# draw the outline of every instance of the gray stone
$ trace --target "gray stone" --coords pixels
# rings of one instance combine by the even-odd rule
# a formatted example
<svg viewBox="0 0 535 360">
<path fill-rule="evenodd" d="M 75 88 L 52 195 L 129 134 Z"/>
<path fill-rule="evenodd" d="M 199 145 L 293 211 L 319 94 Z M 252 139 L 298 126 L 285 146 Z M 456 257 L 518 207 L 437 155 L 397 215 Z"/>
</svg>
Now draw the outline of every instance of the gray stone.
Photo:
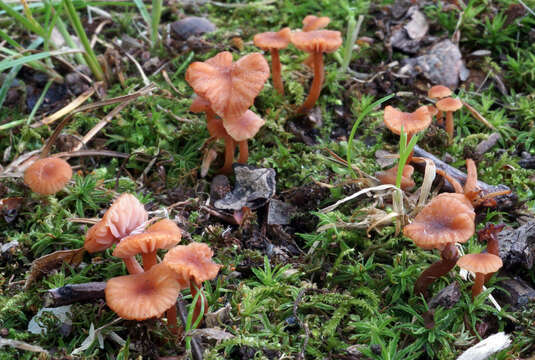
<svg viewBox="0 0 535 360">
<path fill-rule="evenodd" d="M 269 204 L 268 217 L 267 221 L 268 225 L 286 225 L 290 223 L 290 219 L 294 209 L 291 205 L 275 199 L 272 199 Z"/>
<path fill-rule="evenodd" d="M 439 306 L 449 309 L 453 307 L 459 300 L 461 295 L 461 290 L 459 284 L 455 281 L 449 285 L 441 290 L 428 302 L 429 309 L 434 309 Z"/>
<path fill-rule="evenodd" d="M 498 234 L 499 246 L 499 252 L 504 264 L 504 269 L 510 269 L 521 266 L 529 270 L 533 267 L 535 252 L 535 219 L 515 229 L 507 228 L 503 230 Z"/>
<path fill-rule="evenodd" d="M 496 297 L 506 304 L 510 304 L 513 310 L 517 310 L 531 302 L 535 302 L 535 290 L 525 281 L 516 277 L 511 278 L 498 282 L 496 285 L 506 291 L 496 291 Z"/>
<path fill-rule="evenodd" d="M 197 36 L 215 31 L 216 28 L 215 25 L 208 20 L 204 18 L 200 17 L 188 17 L 181 20 L 172 23 L 171 25 L 172 33 L 180 40 L 186 40 L 192 36 Z"/>
</svg>

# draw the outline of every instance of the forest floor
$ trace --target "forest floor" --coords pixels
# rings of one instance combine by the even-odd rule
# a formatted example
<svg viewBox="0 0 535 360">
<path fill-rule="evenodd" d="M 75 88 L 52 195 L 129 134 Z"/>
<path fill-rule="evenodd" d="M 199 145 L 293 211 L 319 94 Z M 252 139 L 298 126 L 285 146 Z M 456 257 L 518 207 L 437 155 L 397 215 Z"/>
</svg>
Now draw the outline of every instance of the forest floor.
<svg viewBox="0 0 535 360">
<path fill-rule="evenodd" d="M 83 248 L 85 232 L 121 192 L 136 195 L 152 216 L 169 217 L 183 230 L 182 244 L 197 241 L 209 244 L 222 267 L 218 279 L 205 283 L 210 321 L 196 337 L 208 359 L 453 359 L 488 336 L 500 332 L 510 333 L 513 344 L 493 355 L 494 359 L 534 359 L 535 350 L 535 272 L 528 260 L 524 266 L 510 263 L 487 284 L 488 290 L 472 302 L 471 281 L 462 277 L 458 267 L 432 284 L 428 299 L 413 294 L 414 283 L 423 270 L 440 258 L 438 252 L 420 249 L 395 229 L 398 221 L 411 221 L 424 174 L 415 170 L 416 188 L 406 192 L 406 217 L 393 217 L 392 190 L 372 190 L 329 211 L 321 210 L 365 188 L 376 186 L 374 174 L 396 162 L 400 140 L 383 125 L 383 106 L 391 105 L 407 112 L 431 103 L 426 90 L 441 81 L 482 117 L 486 124 L 465 107 L 455 113 L 455 135 L 450 146 L 445 130 L 434 122 L 419 139 L 418 146 L 465 173 L 465 158 L 476 160 L 479 179 L 487 184 L 508 186 L 517 197 L 514 203 L 476 209 L 476 232 L 489 224 L 505 224 L 507 231 L 535 222 L 535 158 L 535 0 L 399 1 L 273 0 L 222 3 L 208 0 L 165 2 L 160 30 L 164 37 L 163 45 L 151 53 L 146 26 L 134 2 L 81 2 L 77 5 L 89 38 L 96 37 L 95 53 L 106 54 L 110 79 L 106 88 L 87 82 L 54 57 L 50 62 L 60 75 L 74 74 L 70 82 L 51 84 L 38 111 L 26 122 L 49 80 L 46 75 L 23 66 L 0 111 L 0 207 L 0 359 L 71 358 L 127 359 L 134 358 L 187 359 L 184 337 L 175 338 L 161 320 L 131 321 L 120 319 L 101 298 L 71 304 L 67 320 L 46 312 L 36 318 L 44 331 L 36 334 L 28 331 L 29 322 L 44 305 L 46 291 L 70 284 L 100 282 L 127 273 L 123 264 L 108 251 L 94 254 L 75 254 L 36 270 L 35 260 L 52 252 Z M 230 50 L 236 59 L 259 50 L 252 42 L 254 34 L 284 28 L 301 29 L 303 18 L 311 13 L 331 18 L 327 29 L 340 31 L 345 42 L 337 52 L 325 55 L 325 82 L 317 105 L 307 116 L 296 116 L 295 110 L 306 98 L 313 73 L 302 63 L 308 55 L 292 46 L 280 52 L 286 95 L 275 93 L 270 78 L 251 109 L 267 122 L 250 142 L 248 165 L 276 170 L 276 194 L 245 214 L 242 225 L 232 224 L 232 216 L 208 202 L 216 196 L 212 181 L 223 161 L 223 143 L 205 144 L 209 137 L 204 116 L 188 111 L 194 94 L 184 77 L 188 65 Z M 28 190 L 12 162 L 45 146 L 61 120 L 43 124 L 43 120 L 95 86 L 85 105 L 134 93 L 149 83 L 155 88 L 133 99 L 73 112 L 51 147 L 51 154 L 66 152 L 75 174 L 65 189 L 52 196 L 40 196 Z M 215 31 L 183 40 L 168 25 L 187 16 L 204 17 L 216 26 Z M 429 299 L 454 282 L 460 291 L 450 304 L 434 307 L 434 322 L 429 317 Z M 3 12 L 0 16 L 3 31 L 23 45 L 34 40 Z M 68 155 L 95 125 L 119 106 L 125 106 L 81 148 L 87 153 Z M 356 43 L 348 40 L 348 19 L 364 15 Z M 202 156 L 212 148 L 219 153 L 206 177 L 201 177 Z M 479 253 L 486 247 L 474 236 L 462 246 L 465 253 Z M 521 279 L 525 297 L 507 296 L 511 279 Z M 432 196 L 444 190 L 440 175 L 431 188 Z M 283 207 L 279 219 L 270 220 L 269 207 Z M 358 116 L 364 114 L 352 141 L 347 140 Z M 428 62 L 434 51 L 444 67 Z M 350 57 L 349 70 L 341 67 L 346 52 Z M 369 108 L 373 102 L 393 94 L 385 103 Z M 186 305 L 192 301 L 188 289 L 182 292 Z M 90 23 L 85 5 L 104 12 L 93 11 Z M 345 164 L 349 149 L 354 170 Z M 477 147 L 488 140 L 490 148 Z"/>
</svg>

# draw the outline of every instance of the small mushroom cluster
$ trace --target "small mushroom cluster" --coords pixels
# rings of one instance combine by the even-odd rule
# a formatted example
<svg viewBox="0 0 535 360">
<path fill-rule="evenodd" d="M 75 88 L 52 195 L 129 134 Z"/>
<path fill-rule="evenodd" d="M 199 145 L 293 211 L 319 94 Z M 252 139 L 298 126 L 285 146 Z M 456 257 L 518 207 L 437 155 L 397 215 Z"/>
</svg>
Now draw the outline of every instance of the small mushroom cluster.
<svg viewBox="0 0 535 360">
<path fill-rule="evenodd" d="M 180 291 L 189 287 L 193 296 L 200 292 L 199 299 L 194 305 L 194 322 L 203 316 L 202 308 L 207 309 L 207 302 L 202 290 L 202 282 L 215 278 L 221 266 L 212 261 L 213 251 L 204 243 L 191 243 L 187 246 L 177 245 L 181 239 L 181 231 L 175 223 L 168 219 L 159 220 L 149 226 L 148 213 L 136 197 L 130 194 L 123 194 L 114 201 L 101 220 L 91 227 L 87 232 L 84 247 L 90 253 L 102 251 L 116 244 L 113 255 L 123 260 L 130 275 L 116 277 L 107 281 L 105 292 L 107 305 L 122 318 L 136 320 L 143 320 L 154 317 L 160 317 L 166 310 L 169 329 L 176 332 L 177 324 L 175 303 Z M 158 249 L 169 250 L 159 264 L 157 254 Z M 143 268 L 136 259 L 137 255 L 142 255 Z"/>
</svg>

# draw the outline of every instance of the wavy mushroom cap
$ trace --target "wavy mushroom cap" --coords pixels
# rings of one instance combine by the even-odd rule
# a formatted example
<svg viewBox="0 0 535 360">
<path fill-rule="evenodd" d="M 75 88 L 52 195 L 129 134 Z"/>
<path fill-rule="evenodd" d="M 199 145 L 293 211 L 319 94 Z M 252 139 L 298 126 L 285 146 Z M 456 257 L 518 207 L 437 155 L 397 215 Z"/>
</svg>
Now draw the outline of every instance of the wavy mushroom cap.
<svg viewBox="0 0 535 360">
<path fill-rule="evenodd" d="M 191 105 L 190 106 L 190 111 L 194 113 L 197 113 L 206 112 L 210 110 L 210 102 L 206 99 L 201 96 L 195 96 Z"/>
<path fill-rule="evenodd" d="M 240 118 L 234 121 L 227 121 L 222 123 L 227 133 L 236 141 L 242 141 L 253 138 L 262 126 L 264 125 L 265 121 L 252 111 L 247 110 Z"/>
<path fill-rule="evenodd" d="M 105 291 L 105 297 L 108 306 L 122 318 L 132 320 L 143 320 L 154 317 L 158 317 L 175 304 L 181 287 L 176 278 L 175 273 L 164 264 L 157 264 L 148 271 L 139 274 L 116 277 L 107 281 Z"/>
<path fill-rule="evenodd" d="M 431 105 L 427 105 L 428 111 L 431 116 L 432 117 L 438 114 L 438 110 L 435 106 Z"/>
<path fill-rule="evenodd" d="M 499 270 L 503 265 L 502 259 L 498 256 L 492 254 L 486 253 L 479 253 L 475 254 L 468 254 L 463 256 L 457 261 L 457 265 L 462 268 L 469 271 L 476 273 L 488 274 L 493 273 Z"/>
<path fill-rule="evenodd" d="M 453 243 L 457 242 L 462 243 L 466 242 L 475 232 L 475 214 L 473 210 L 467 208 L 466 204 L 453 197 L 443 197 L 433 199 L 429 204 L 425 206 L 412 223 L 406 226 L 403 231 L 404 235 L 413 240 L 416 246 L 426 249 L 440 248 L 449 243 Z"/>
<path fill-rule="evenodd" d="M 36 161 L 27 168 L 24 174 L 24 182 L 33 191 L 42 195 L 50 195 L 55 193 L 62 189 L 72 177 L 72 168 L 65 160 L 53 157 L 41 159 Z"/>
<path fill-rule="evenodd" d="M 448 112 L 453 112 L 458 110 L 462 107 L 463 103 L 459 100 L 460 99 L 447 97 L 438 101 L 435 105 L 439 111 Z"/>
<path fill-rule="evenodd" d="M 214 263 L 211 259 L 213 255 L 213 252 L 207 244 L 194 242 L 186 246 L 180 245 L 168 251 L 163 260 L 164 263 L 177 273 L 182 281 L 187 282 L 192 278 L 198 283 L 213 279 L 217 276 L 221 265 Z"/>
<path fill-rule="evenodd" d="M 449 97 L 452 93 L 451 89 L 445 86 L 441 85 L 435 85 L 428 90 L 428 97 L 434 99 L 441 99 L 447 97 Z"/>
<path fill-rule="evenodd" d="M 468 211 L 473 211 L 474 208 L 470 200 L 464 194 L 460 193 L 442 193 L 438 195 L 432 200 L 446 198 L 454 199 L 461 203 L 465 208 Z"/>
<path fill-rule="evenodd" d="M 110 230 L 103 221 L 99 221 L 88 230 L 85 238 L 84 247 L 89 253 L 103 251 L 112 246 L 116 241 L 116 239 L 113 235 Z"/>
<path fill-rule="evenodd" d="M 181 233 L 179 228 L 170 220 L 162 220 L 150 226 L 144 233 L 131 235 L 122 239 L 113 252 L 113 256 L 121 258 L 125 258 L 137 255 L 138 254 L 146 254 L 154 252 L 159 249 L 170 249 L 180 242 L 181 238 Z"/>
<path fill-rule="evenodd" d="M 341 46 L 342 42 L 341 34 L 339 31 L 325 30 L 316 30 L 314 31 L 305 31 L 292 33 L 291 42 L 300 50 L 310 53 L 322 52 L 327 53 L 331 53 L 337 50 Z"/>
<path fill-rule="evenodd" d="M 118 197 L 104 215 L 102 220 L 108 227 L 110 231 L 116 239 L 121 239 L 131 234 L 134 230 L 138 230 L 148 221 L 148 214 L 144 207 L 134 195 L 128 194 L 123 194 Z"/>
<path fill-rule="evenodd" d="M 227 131 L 224 126 L 224 124 L 221 118 L 217 117 L 210 117 L 212 118 L 207 118 L 207 128 L 210 135 L 211 136 L 216 138 L 219 139 L 228 137 L 229 135 Z"/>
<path fill-rule="evenodd" d="M 307 32 L 316 30 L 321 29 L 327 26 L 330 22 L 330 18 L 328 17 L 318 17 L 314 15 L 307 15 L 302 21 L 303 27 L 303 31 Z"/>
<path fill-rule="evenodd" d="M 406 134 L 413 134 L 425 130 L 430 125 L 432 118 L 427 106 L 423 106 L 411 113 L 403 112 L 391 106 L 386 106 L 384 110 L 384 123 L 392 132 L 398 135 L 401 133 L 401 127 Z"/>
<path fill-rule="evenodd" d="M 376 177 L 380 180 L 382 184 L 390 184 L 395 185 L 396 183 L 398 169 L 397 165 L 387 170 L 377 173 L 376 172 Z M 415 183 L 412 177 L 414 171 L 414 167 L 410 165 L 405 165 L 402 172 L 401 187 L 404 190 L 409 189 L 415 186 Z"/>
<path fill-rule="evenodd" d="M 233 63 L 231 53 L 226 51 L 220 53 L 204 62 L 193 62 L 186 71 L 186 80 L 198 95 L 204 97 L 210 102 L 212 110 L 226 121 L 238 120 L 248 108 L 253 105 L 255 97 L 259 94 L 268 78 L 270 73 L 268 63 L 260 53 L 253 53 L 246 56 Z"/>
<path fill-rule="evenodd" d="M 253 39 L 254 45 L 264 50 L 277 49 L 284 49 L 289 45 L 291 36 L 291 31 L 289 27 L 286 27 L 277 32 L 266 32 L 255 35 Z"/>
</svg>

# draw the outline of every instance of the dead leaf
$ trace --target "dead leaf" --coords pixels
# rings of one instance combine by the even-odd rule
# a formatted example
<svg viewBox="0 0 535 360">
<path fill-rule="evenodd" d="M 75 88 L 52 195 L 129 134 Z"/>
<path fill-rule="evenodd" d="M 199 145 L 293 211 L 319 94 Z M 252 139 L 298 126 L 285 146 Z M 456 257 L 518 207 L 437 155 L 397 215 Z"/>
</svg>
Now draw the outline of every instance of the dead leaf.
<svg viewBox="0 0 535 360">
<path fill-rule="evenodd" d="M 25 284 L 26 290 L 32 283 L 59 266 L 63 263 L 76 266 L 82 261 L 85 250 L 83 247 L 78 249 L 68 250 L 61 250 L 41 257 L 33 261 L 30 270 L 30 272 Z"/>
<path fill-rule="evenodd" d="M 216 341 L 227 340 L 235 337 L 234 335 L 218 328 L 205 328 L 203 329 L 196 329 L 192 331 L 191 331 L 186 335 L 190 336 L 194 336 L 199 335 L 207 339 L 218 340 Z"/>
<path fill-rule="evenodd" d="M 4 218 L 7 223 L 11 223 L 17 217 L 18 213 L 23 201 L 23 197 L 11 197 L 5 198 L 0 200 L 0 207 L 2 214 Z"/>
</svg>

